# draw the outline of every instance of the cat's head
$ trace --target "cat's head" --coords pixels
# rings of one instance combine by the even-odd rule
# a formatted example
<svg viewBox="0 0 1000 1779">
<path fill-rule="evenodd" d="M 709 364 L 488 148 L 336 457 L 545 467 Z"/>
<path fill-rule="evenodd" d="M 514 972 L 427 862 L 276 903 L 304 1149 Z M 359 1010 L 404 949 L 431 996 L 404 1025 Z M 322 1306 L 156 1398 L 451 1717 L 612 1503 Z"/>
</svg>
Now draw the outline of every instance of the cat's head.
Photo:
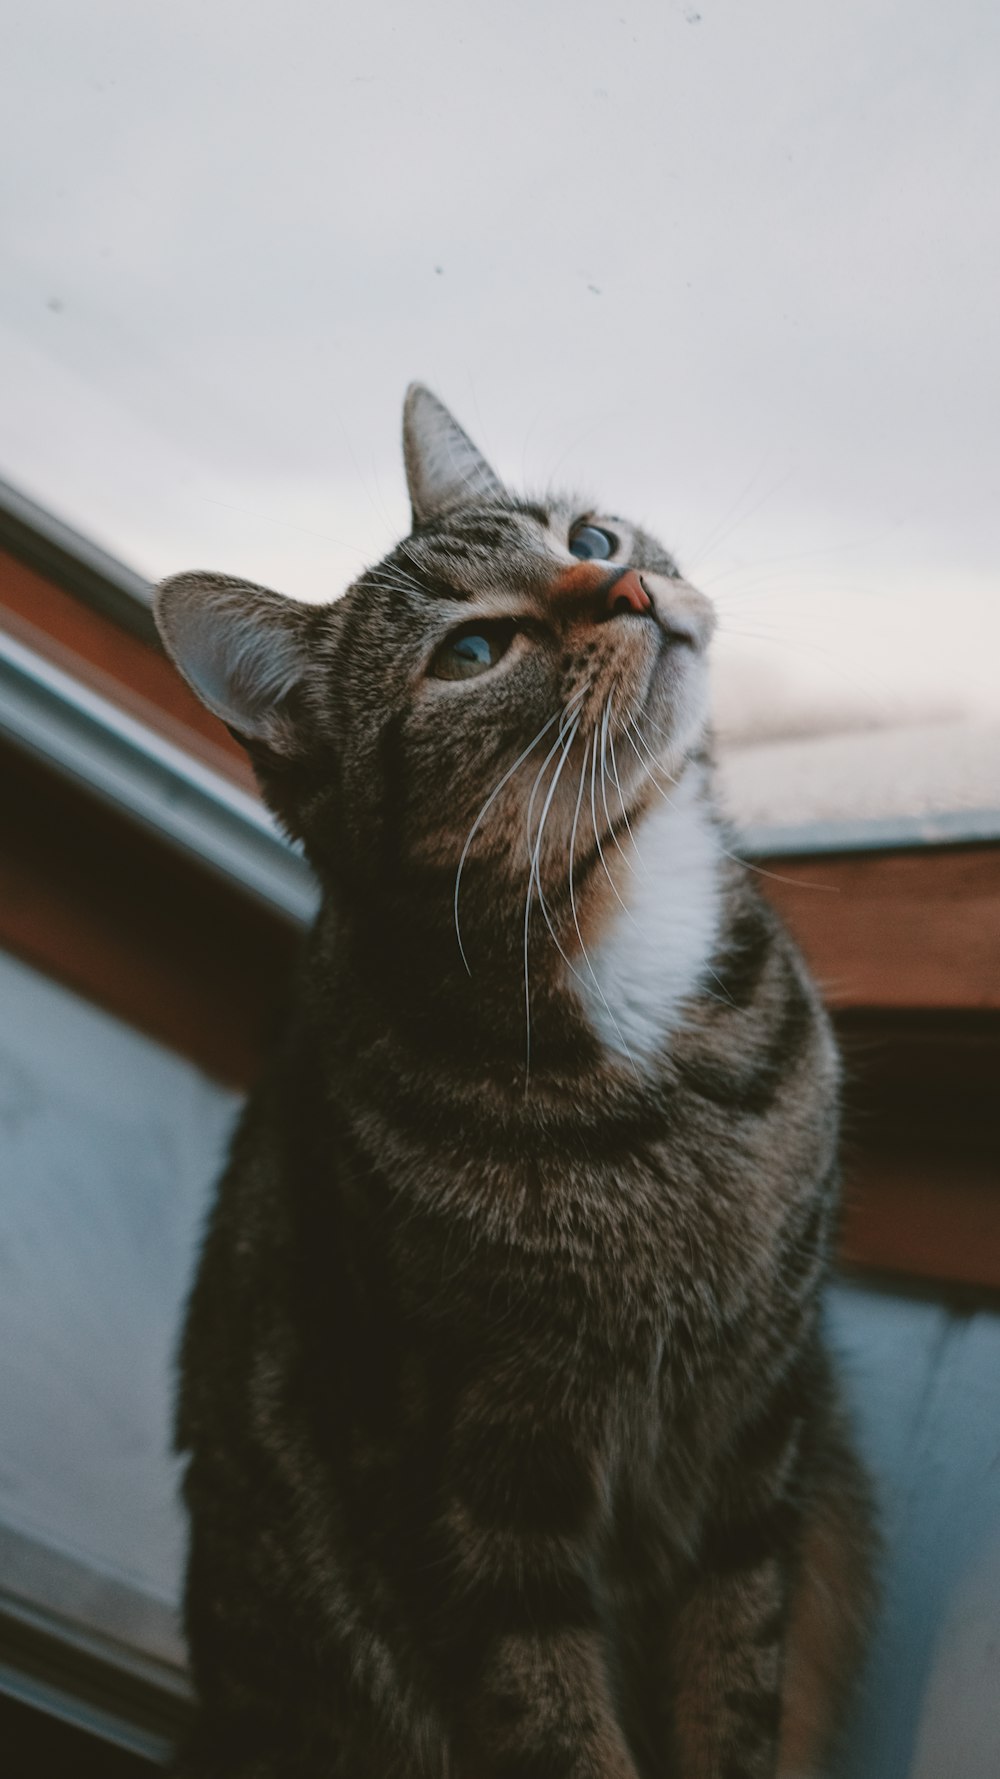
<svg viewBox="0 0 1000 1779">
<path fill-rule="evenodd" d="M 714 623 L 710 603 L 684 580 L 668 552 L 638 528 L 587 504 L 562 498 L 531 502 L 512 496 L 446 409 L 425 388 L 413 386 L 404 405 L 404 449 L 414 525 L 409 536 L 330 605 L 308 605 L 220 573 L 189 573 L 166 580 L 156 592 L 156 617 L 167 649 L 194 690 L 247 746 L 266 798 L 288 829 L 301 840 L 327 887 L 375 897 L 386 883 L 438 879 L 448 913 L 456 873 L 498 889 L 513 882 L 520 908 L 532 883 L 565 906 L 570 862 L 580 884 L 597 848 L 643 814 L 655 772 L 677 778 L 703 739 L 707 701 L 705 653 Z"/>
</svg>

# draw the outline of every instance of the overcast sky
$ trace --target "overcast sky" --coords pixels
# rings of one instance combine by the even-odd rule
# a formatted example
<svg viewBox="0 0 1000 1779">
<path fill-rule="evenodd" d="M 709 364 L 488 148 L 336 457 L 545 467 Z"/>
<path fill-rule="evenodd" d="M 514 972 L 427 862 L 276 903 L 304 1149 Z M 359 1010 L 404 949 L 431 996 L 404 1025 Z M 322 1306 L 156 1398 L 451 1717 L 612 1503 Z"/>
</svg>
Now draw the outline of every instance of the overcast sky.
<svg viewBox="0 0 1000 1779">
<path fill-rule="evenodd" d="M 997 714 L 1000 700 L 1000 9 L 995 0 L 489 0 L 370 0 L 358 7 L 271 0 L 7 0 L 0 100 L 0 472 L 151 576 L 194 565 L 235 569 L 304 597 L 331 597 L 405 526 L 398 411 L 406 381 L 419 375 L 445 399 L 512 484 L 567 484 L 654 527 L 721 607 L 723 699 L 802 717 L 842 702 L 884 717 L 914 709 Z"/>
</svg>

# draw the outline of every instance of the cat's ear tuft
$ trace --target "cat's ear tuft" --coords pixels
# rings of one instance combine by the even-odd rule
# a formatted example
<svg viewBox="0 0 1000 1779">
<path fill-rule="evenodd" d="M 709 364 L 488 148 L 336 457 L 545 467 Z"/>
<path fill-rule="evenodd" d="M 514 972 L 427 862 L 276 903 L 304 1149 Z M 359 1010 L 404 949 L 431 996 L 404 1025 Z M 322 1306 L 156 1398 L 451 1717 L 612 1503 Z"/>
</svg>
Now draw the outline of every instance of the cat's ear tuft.
<svg viewBox="0 0 1000 1779">
<path fill-rule="evenodd" d="M 198 697 L 238 735 L 282 755 L 295 750 L 296 736 L 292 695 L 307 673 L 309 631 L 314 609 L 255 584 L 219 574 L 186 572 L 163 581 L 154 592 L 154 615 L 167 652 Z"/>
<path fill-rule="evenodd" d="M 413 382 L 406 393 L 403 416 L 403 438 L 406 473 L 415 527 L 468 502 L 505 499 L 505 489 L 493 469 L 441 402 L 423 385 Z"/>
</svg>

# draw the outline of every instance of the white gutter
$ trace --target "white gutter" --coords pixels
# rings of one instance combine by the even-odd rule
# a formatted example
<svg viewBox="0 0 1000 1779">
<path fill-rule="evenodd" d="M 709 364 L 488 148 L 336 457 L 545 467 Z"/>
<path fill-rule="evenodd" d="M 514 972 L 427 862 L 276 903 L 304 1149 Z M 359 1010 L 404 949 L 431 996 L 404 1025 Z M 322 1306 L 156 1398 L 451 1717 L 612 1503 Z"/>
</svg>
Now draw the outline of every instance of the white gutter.
<svg viewBox="0 0 1000 1779">
<path fill-rule="evenodd" d="M 314 877 L 305 860 L 283 837 L 269 812 L 253 797 L 14 638 L 0 631 L 0 735 L 213 869 L 284 916 L 303 923 L 312 918 L 318 900 Z"/>
<path fill-rule="evenodd" d="M 970 844 L 1000 841 L 1000 808 L 985 808 L 944 811 L 907 816 L 830 820 L 785 825 L 749 826 L 738 830 L 742 848 L 751 856 L 786 856 L 907 849 L 925 846 Z"/>
</svg>

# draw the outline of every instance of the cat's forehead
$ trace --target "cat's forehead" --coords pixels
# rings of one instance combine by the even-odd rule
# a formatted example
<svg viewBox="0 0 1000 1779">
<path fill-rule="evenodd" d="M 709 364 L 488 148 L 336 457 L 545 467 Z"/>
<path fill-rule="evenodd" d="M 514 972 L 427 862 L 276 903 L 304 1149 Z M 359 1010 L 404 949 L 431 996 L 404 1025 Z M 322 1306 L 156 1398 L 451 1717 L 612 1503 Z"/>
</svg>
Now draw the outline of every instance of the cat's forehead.
<svg viewBox="0 0 1000 1779">
<path fill-rule="evenodd" d="M 412 567 L 431 592 L 439 582 L 449 588 L 474 590 L 483 582 L 550 571 L 552 558 L 567 554 L 567 527 L 553 506 L 527 502 L 484 504 L 462 508 L 414 531 L 393 553 Z"/>
<path fill-rule="evenodd" d="M 470 597 L 483 590 L 501 587 L 519 588 L 542 587 L 551 579 L 554 565 L 563 566 L 574 559 L 569 545 L 574 531 L 584 523 L 600 523 L 613 526 L 618 559 L 672 572 L 672 559 L 662 547 L 622 517 L 606 512 L 586 498 L 563 495 L 537 500 L 478 503 L 449 512 L 418 528 L 386 557 L 385 566 L 409 581 L 414 590 L 450 598 Z"/>
</svg>

